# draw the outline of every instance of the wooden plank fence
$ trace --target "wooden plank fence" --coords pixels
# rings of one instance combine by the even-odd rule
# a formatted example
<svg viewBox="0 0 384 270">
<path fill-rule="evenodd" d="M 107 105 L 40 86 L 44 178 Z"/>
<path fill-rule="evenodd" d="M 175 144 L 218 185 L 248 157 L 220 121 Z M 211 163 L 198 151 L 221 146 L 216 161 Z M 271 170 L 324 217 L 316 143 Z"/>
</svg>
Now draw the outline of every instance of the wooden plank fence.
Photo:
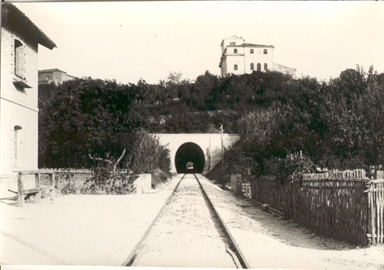
<svg viewBox="0 0 384 270">
<path fill-rule="evenodd" d="M 293 186 L 293 201 L 292 218 L 300 224 L 310 229 L 317 234 L 359 245 L 367 245 L 367 221 L 368 217 L 367 208 L 367 200 L 364 192 L 364 182 L 362 179 L 354 180 L 350 179 L 342 181 L 335 179 L 317 179 L 319 180 L 294 181 Z"/>
<path fill-rule="evenodd" d="M 273 176 L 265 176 L 260 178 L 251 178 L 250 184 L 251 186 L 251 198 L 263 204 L 268 204 L 272 208 L 284 213 L 287 217 L 291 217 L 293 207 L 292 204 L 292 196 L 293 198 L 292 190 L 292 186 L 291 181 L 284 181 L 278 180 Z"/>
<path fill-rule="evenodd" d="M 315 233 L 357 245 L 384 244 L 384 179 L 374 180 L 368 179 L 364 170 L 349 170 L 347 171 L 334 171 L 318 174 L 304 174 L 301 179 L 288 180 L 282 181 L 271 176 L 251 179 L 250 183 L 252 199 L 256 200 L 284 213 L 286 217 L 291 218 L 300 224 L 310 229 Z M 382 171 L 376 171 L 375 176 L 380 176 Z"/>
<path fill-rule="evenodd" d="M 367 183 L 367 188 L 366 193 L 368 193 L 368 210 L 370 217 L 368 221 L 369 234 L 368 235 L 369 239 L 372 244 L 384 244 L 384 179 L 379 179 L 377 180 L 372 180 Z"/>
</svg>

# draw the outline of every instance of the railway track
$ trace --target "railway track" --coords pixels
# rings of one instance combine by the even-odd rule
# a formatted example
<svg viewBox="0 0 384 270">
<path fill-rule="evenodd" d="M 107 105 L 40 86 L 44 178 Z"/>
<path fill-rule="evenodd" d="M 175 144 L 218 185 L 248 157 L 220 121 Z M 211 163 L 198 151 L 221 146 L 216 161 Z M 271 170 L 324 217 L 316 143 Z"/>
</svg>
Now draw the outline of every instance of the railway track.
<svg viewBox="0 0 384 270">
<path fill-rule="evenodd" d="M 193 174 L 185 174 L 180 180 L 172 193 L 135 248 L 122 265 L 127 266 L 188 267 L 202 267 L 206 268 L 210 267 L 231 268 L 250 268 L 241 251 L 207 195 L 199 178 L 201 176 Z"/>
</svg>

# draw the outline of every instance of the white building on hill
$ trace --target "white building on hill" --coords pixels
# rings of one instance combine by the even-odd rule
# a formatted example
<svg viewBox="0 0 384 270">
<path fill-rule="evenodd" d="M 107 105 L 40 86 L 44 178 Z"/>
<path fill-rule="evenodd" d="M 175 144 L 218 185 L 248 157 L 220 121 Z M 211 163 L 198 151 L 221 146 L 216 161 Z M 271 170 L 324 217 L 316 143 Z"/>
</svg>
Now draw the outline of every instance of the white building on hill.
<svg viewBox="0 0 384 270">
<path fill-rule="evenodd" d="M 39 70 L 38 73 L 38 83 L 40 84 L 45 83 L 49 83 L 53 82 L 56 84 L 60 84 L 66 81 L 76 79 L 77 77 L 67 74 L 67 72 L 55 68 L 53 69 Z"/>
<path fill-rule="evenodd" d="M 248 74 L 254 71 L 263 71 L 272 70 L 281 72 L 286 74 L 295 75 L 296 69 L 274 63 L 273 55 L 274 45 L 265 45 L 246 43 L 242 37 L 232 36 L 222 40 L 221 47 L 222 53 L 219 66 L 221 69 L 221 76 L 223 77 L 232 74 L 238 75 L 243 74 Z"/>
</svg>

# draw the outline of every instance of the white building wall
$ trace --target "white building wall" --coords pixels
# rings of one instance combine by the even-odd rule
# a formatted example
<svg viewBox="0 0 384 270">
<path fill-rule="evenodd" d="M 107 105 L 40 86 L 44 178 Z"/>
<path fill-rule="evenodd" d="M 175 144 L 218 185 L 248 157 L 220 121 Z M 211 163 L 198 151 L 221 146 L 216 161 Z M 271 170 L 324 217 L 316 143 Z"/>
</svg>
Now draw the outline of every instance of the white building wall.
<svg viewBox="0 0 384 270">
<path fill-rule="evenodd" d="M 38 165 L 38 112 L 25 108 L 13 103 L 1 100 L 1 115 L 6 115 L 9 117 L 1 117 L 1 171 L 0 175 L 7 175 L 11 174 L 16 170 L 37 169 Z M 16 131 L 15 130 L 15 126 L 19 126 L 22 128 Z M 15 142 L 15 131 L 17 134 L 17 138 Z"/>
<path fill-rule="evenodd" d="M 253 71 L 257 71 L 257 64 L 260 63 L 261 67 L 261 71 L 265 71 L 265 64 L 267 64 L 267 70 L 273 70 L 274 66 L 273 57 L 273 47 L 268 46 L 262 47 L 250 47 L 252 46 L 236 47 L 243 44 L 244 44 L 244 39 L 234 36 L 228 38 L 223 40 L 221 45 L 222 49 L 221 76 L 230 74 L 234 74 L 239 75 L 247 73 L 252 73 Z M 251 69 L 251 63 L 254 63 L 254 70 Z M 237 66 L 237 70 L 233 69 L 236 64 Z M 264 54 L 264 50 L 267 50 L 267 54 Z M 234 42 L 236 46 L 230 44 Z M 253 53 L 250 51 L 253 50 Z"/>
<path fill-rule="evenodd" d="M 244 56 L 241 54 L 236 54 L 238 55 L 232 54 L 234 55 L 227 55 L 226 60 L 226 74 L 232 74 L 239 75 L 244 73 Z M 237 70 L 235 70 L 235 65 L 237 65 Z"/>
<path fill-rule="evenodd" d="M 234 36 L 232 36 L 223 40 L 221 45 L 222 49 L 222 52 L 224 52 L 225 48 L 231 44 L 233 42 L 236 44 L 234 45 L 239 45 L 243 44 L 245 40 L 240 37 Z"/>
<path fill-rule="evenodd" d="M 37 44 L 31 44 L 21 37 L 3 28 L 1 30 L 1 69 L 0 130 L 1 141 L 0 146 L 0 175 L 6 175 L 17 169 L 37 169 L 38 163 L 38 87 L 37 79 L 38 67 Z M 18 91 L 12 81 L 21 79 L 14 74 L 14 39 L 20 40 L 24 47 L 23 58 L 23 77 L 25 77 L 25 82 L 32 88 L 24 88 L 24 91 Z M 17 144 L 18 148 L 17 157 L 17 168 L 15 166 L 15 126 L 19 126 L 22 128 L 17 131 Z"/>
<path fill-rule="evenodd" d="M 245 50 L 245 72 L 243 73 L 252 73 L 253 71 L 257 71 L 257 64 L 260 63 L 261 65 L 261 71 L 265 71 L 264 66 L 265 62 L 267 64 L 268 70 L 272 70 L 273 68 L 273 48 L 254 48 L 246 47 Z M 251 70 L 251 63 L 254 63 L 254 70 Z M 267 51 L 267 55 L 263 53 L 264 49 L 268 50 Z M 254 52 L 254 54 L 250 53 L 251 48 L 252 50 L 253 48 Z"/>
</svg>

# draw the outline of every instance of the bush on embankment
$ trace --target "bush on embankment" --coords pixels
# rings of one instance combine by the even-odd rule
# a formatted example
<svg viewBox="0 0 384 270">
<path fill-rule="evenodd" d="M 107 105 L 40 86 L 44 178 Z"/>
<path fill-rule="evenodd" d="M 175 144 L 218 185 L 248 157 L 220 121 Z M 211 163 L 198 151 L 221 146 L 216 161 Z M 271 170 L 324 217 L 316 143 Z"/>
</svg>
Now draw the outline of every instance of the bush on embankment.
<svg viewBox="0 0 384 270">
<path fill-rule="evenodd" d="M 160 145 L 157 137 L 141 129 L 135 134 L 136 139 L 127 156 L 125 148 L 118 158 L 111 156 L 107 153 L 102 157 L 88 153 L 88 158 L 93 161 L 93 166 L 86 178 L 77 176 L 75 172 L 60 172 L 60 180 L 56 181 L 60 184 L 60 192 L 68 194 L 74 193 L 89 194 L 126 194 L 135 193 L 136 187 L 135 181 L 139 174 L 151 174 L 152 178 L 152 186 L 155 187 L 171 178 L 169 150 L 165 147 Z M 124 160 L 122 167 L 118 164 L 123 160 Z"/>
</svg>

